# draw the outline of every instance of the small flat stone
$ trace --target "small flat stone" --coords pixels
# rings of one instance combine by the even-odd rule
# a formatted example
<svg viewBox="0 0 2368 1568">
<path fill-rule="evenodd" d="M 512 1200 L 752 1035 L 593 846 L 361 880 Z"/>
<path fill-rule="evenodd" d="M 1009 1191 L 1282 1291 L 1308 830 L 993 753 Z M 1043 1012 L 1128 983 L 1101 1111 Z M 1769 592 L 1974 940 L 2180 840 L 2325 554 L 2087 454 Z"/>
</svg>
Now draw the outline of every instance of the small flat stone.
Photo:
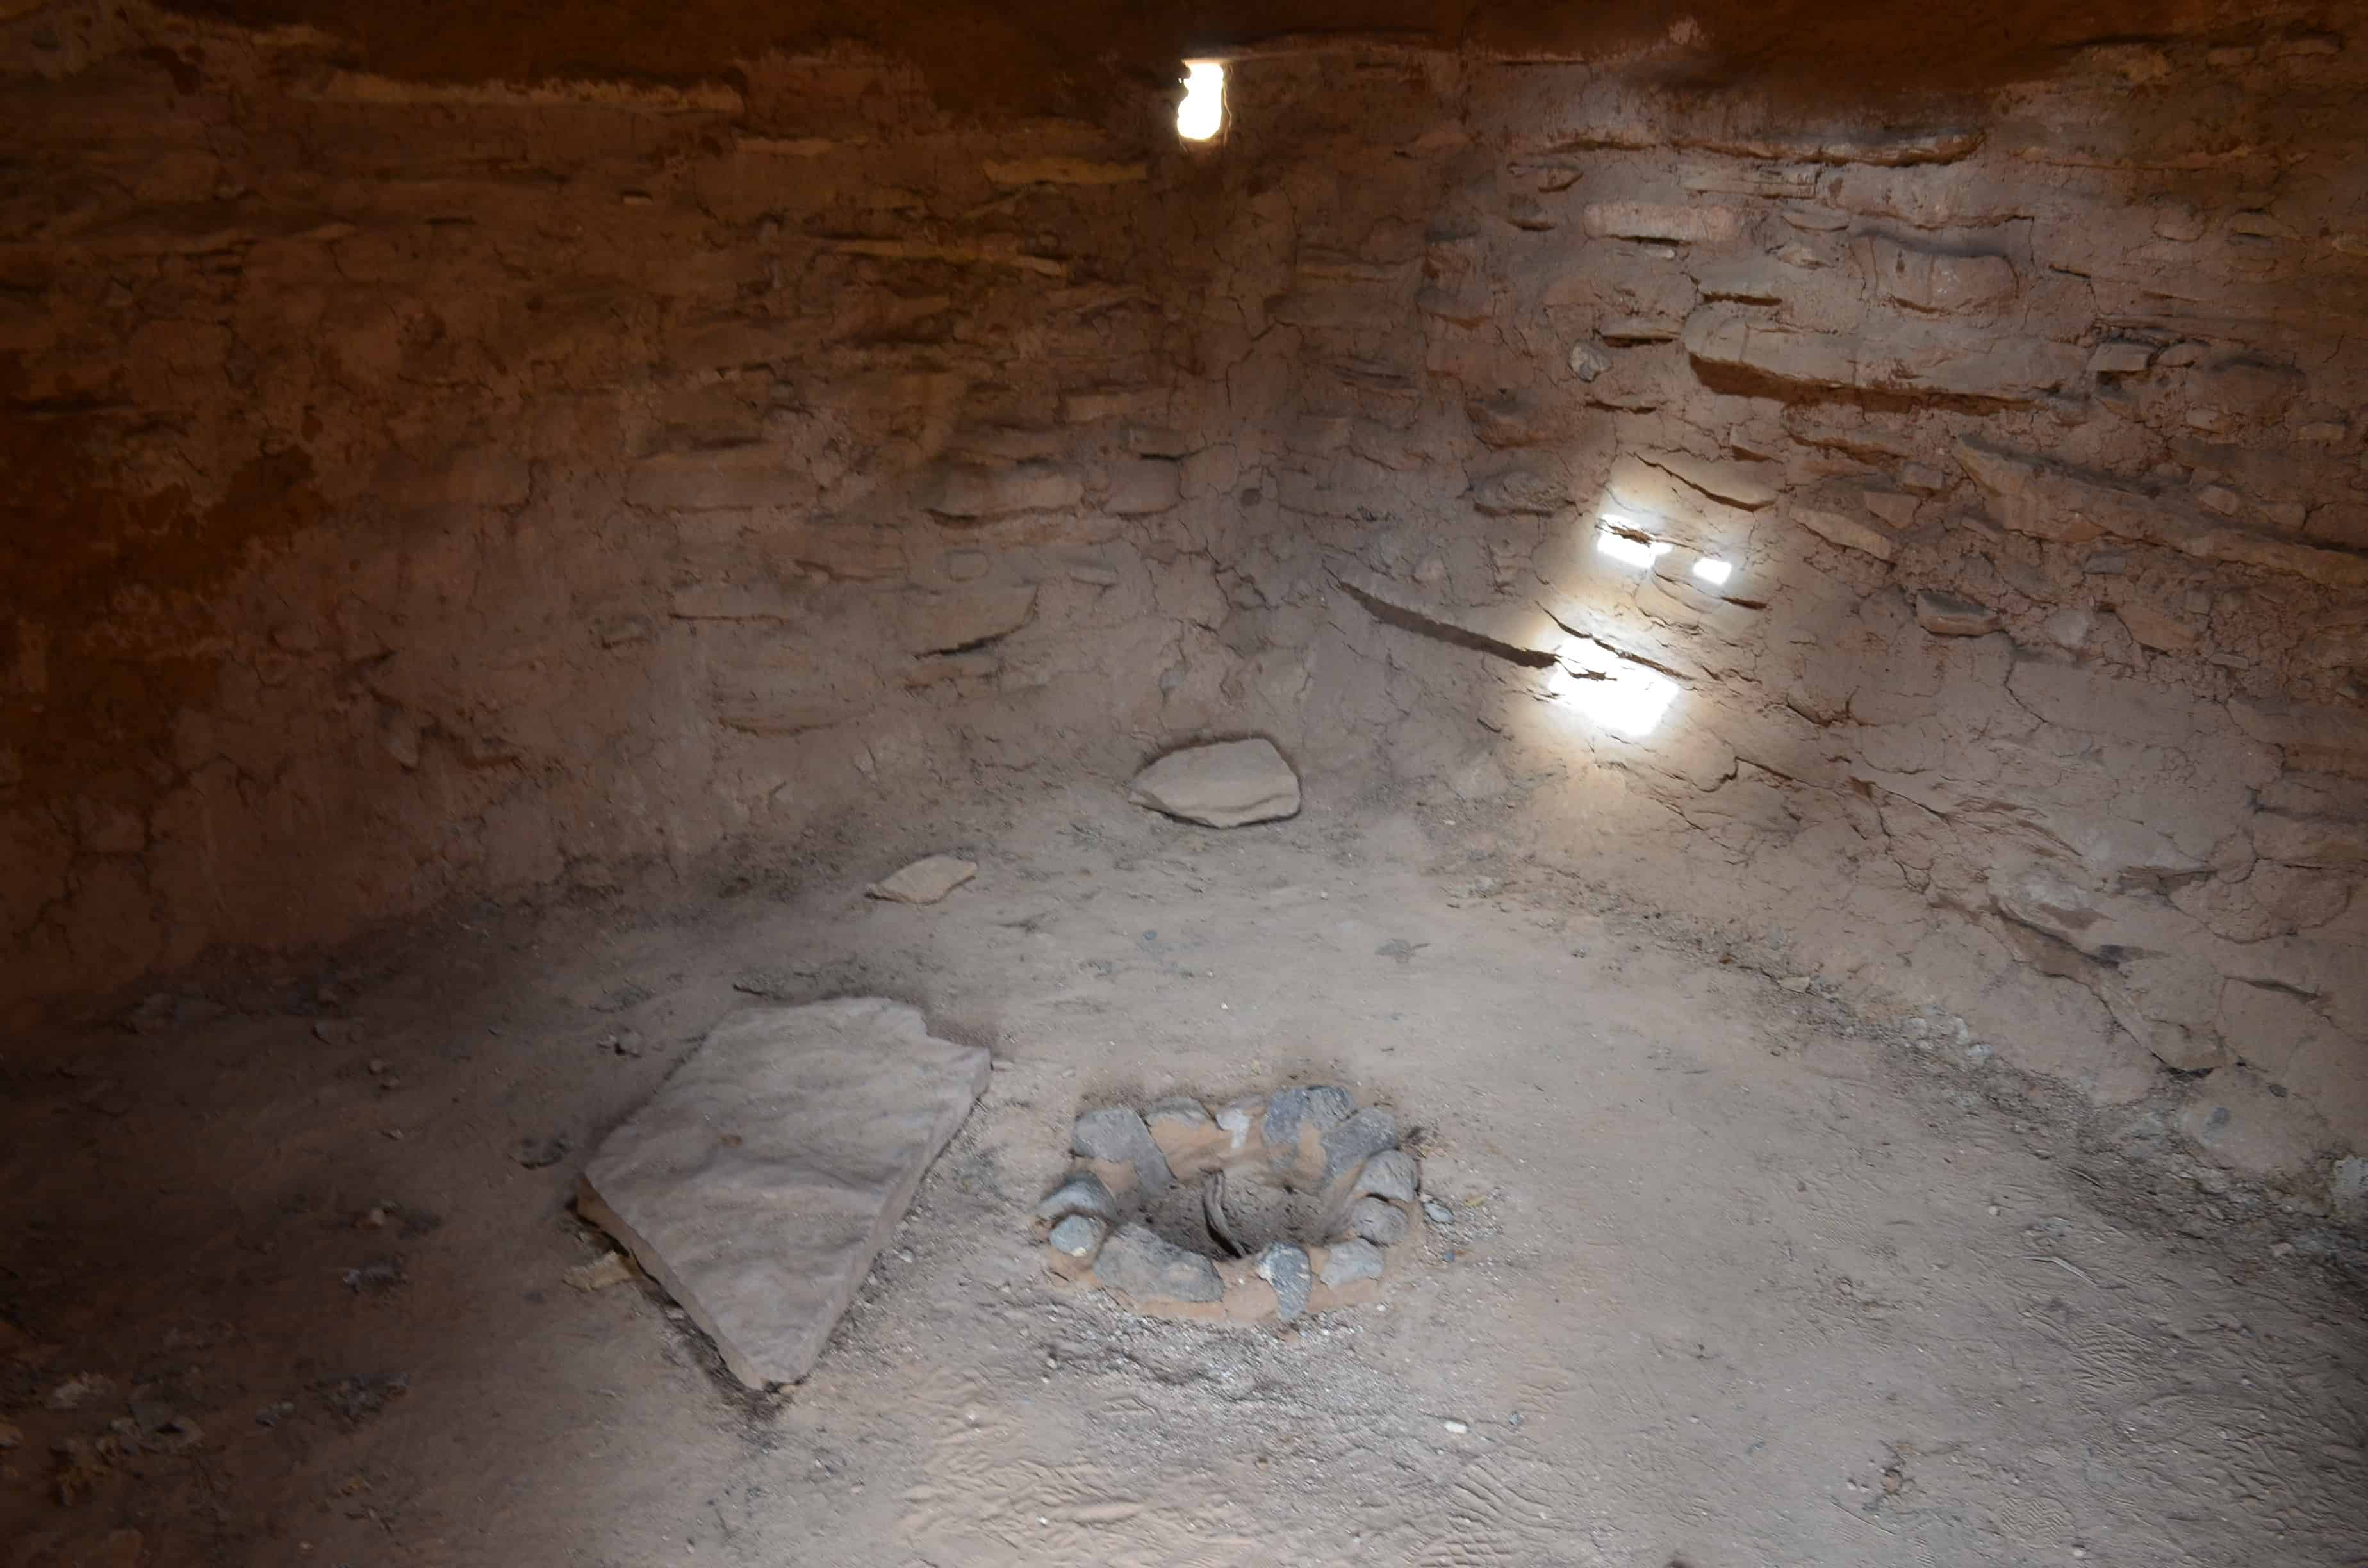
<svg viewBox="0 0 2368 1568">
<path fill-rule="evenodd" d="M 1279 1243 L 1270 1244 L 1260 1256 L 1254 1268 L 1258 1277 L 1274 1287 L 1279 1322 L 1288 1324 L 1295 1320 L 1305 1311 L 1313 1289 L 1312 1261 L 1304 1249 L 1292 1244 Z"/>
<path fill-rule="evenodd" d="M 556 1135 L 547 1138 L 529 1138 L 523 1140 L 514 1148 L 512 1157 L 521 1167 L 530 1170 L 545 1168 L 556 1164 L 572 1150 L 571 1141 L 564 1135 Z"/>
<path fill-rule="evenodd" d="M 1418 1167 L 1414 1156 L 1401 1149 L 1387 1149 L 1374 1155 L 1367 1161 L 1351 1189 L 1350 1197 L 1373 1196 L 1404 1203 L 1416 1200 L 1418 1185 Z"/>
<path fill-rule="evenodd" d="M 868 896 L 875 899 L 916 904 L 932 904 L 945 898 L 952 890 L 974 877 L 978 868 L 973 861 L 937 854 L 914 862 L 866 890 Z"/>
<path fill-rule="evenodd" d="M 1379 1108 L 1367 1108 L 1325 1132 L 1322 1141 L 1325 1157 L 1324 1181 L 1327 1186 L 1374 1155 L 1397 1145 L 1397 1131 L 1394 1113 Z"/>
<path fill-rule="evenodd" d="M 2337 1215 L 2347 1219 L 2368 1220 L 2368 1157 L 2350 1156 L 2336 1161 L 2331 1168 L 2329 1182 L 2330 1202 Z"/>
<path fill-rule="evenodd" d="M 1229 827 L 1293 816 L 1301 807 L 1299 778 L 1269 740 L 1258 738 L 1185 748 L 1162 756 L 1138 773 L 1129 789 L 1129 801 L 1181 819 L 1215 827 Z"/>
<path fill-rule="evenodd" d="M 1450 1205 L 1426 1193 L 1420 1200 L 1425 1215 L 1433 1225 L 1444 1228 L 1452 1226 L 1454 1221 L 1453 1212 Z"/>
<path fill-rule="evenodd" d="M 1073 1151 L 1083 1157 L 1133 1165 L 1141 1190 L 1147 1194 L 1164 1189 L 1174 1179 L 1165 1156 L 1152 1138 L 1143 1118 L 1129 1107 L 1113 1107 L 1090 1111 L 1077 1119 L 1073 1130 Z"/>
<path fill-rule="evenodd" d="M 1132 1223 L 1121 1229 L 1104 1244 L 1094 1271 L 1099 1283 L 1141 1303 L 1176 1302 L 1213 1303 L 1222 1298 L 1222 1281 L 1212 1259 L 1171 1244 L 1143 1225 Z"/>
<path fill-rule="evenodd" d="M 1361 1239 L 1351 1239 L 1332 1244 L 1320 1277 L 1321 1282 L 1328 1288 L 1336 1289 L 1362 1280 L 1381 1278 L 1383 1268 L 1383 1256 L 1380 1248 Z"/>
<path fill-rule="evenodd" d="M 1349 1208 L 1343 1227 L 1348 1233 L 1382 1246 L 1395 1244 L 1406 1237 L 1410 1227 L 1406 1212 L 1395 1205 L 1379 1198 L 1367 1196 L 1358 1199 Z"/>
<path fill-rule="evenodd" d="M 716 1344 L 727 1369 L 751 1387 L 805 1376 L 937 1155 L 965 1119 L 991 1073 L 987 1051 L 931 1037 L 918 1010 L 886 999 L 854 997 L 802 1006 L 749 1008 L 724 1018 L 649 1102 L 606 1141 L 586 1172 L 578 1191 L 578 1211 L 613 1235 Z"/>
<path fill-rule="evenodd" d="M 1092 1257 L 1101 1245 L 1109 1228 L 1104 1221 L 1088 1213 L 1072 1213 L 1059 1221 L 1049 1233 L 1048 1241 L 1054 1249 L 1070 1257 L 1083 1259 Z"/>
<path fill-rule="evenodd" d="M 1253 1112 L 1257 1108 L 1254 1104 L 1249 1106 L 1229 1106 L 1217 1113 L 1215 1119 L 1219 1127 L 1234 1138 L 1236 1145 L 1245 1141 L 1253 1119 Z"/>
<path fill-rule="evenodd" d="M 1090 1171 L 1074 1171 L 1041 1200 L 1033 1211 L 1037 1220 L 1053 1223 L 1074 1215 L 1086 1215 L 1114 1223 L 1117 1210 L 1115 1199 L 1105 1184 Z"/>
</svg>

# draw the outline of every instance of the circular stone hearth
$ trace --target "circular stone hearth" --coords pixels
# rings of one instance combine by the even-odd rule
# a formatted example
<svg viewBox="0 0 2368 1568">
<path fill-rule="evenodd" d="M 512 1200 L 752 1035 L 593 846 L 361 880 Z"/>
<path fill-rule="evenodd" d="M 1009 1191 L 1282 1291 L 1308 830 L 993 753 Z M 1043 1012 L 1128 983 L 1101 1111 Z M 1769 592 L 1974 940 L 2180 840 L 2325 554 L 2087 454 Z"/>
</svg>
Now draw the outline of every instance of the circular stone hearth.
<svg viewBox="0 0 2368 1568">
<path fill-rule="evenodd" d="M 1414 1157 L 1398 1147 L 1396 1119 L 1386 1108 L 1360 1108 L 1346 1089 L 1321 1085 L 1231 1103 L 1214 1114 L 1190 1096 L 1166 1097 L 1140 1112 L 1123 1106 L 1088 1111 L 1075 1123 L 1072 1147 L 1079 1161 L 1035 1209 L 1035 1228 L 1059 1276 L 1111 1291 L 1147 1312 L 1212 1321 L 1290 1323 L 1306 1314 L 1371 1301 L 1379 1293 L 1387 1248 L 1410 1235 L 1416 1219 L 1420 1170 Z"/>
</svg>

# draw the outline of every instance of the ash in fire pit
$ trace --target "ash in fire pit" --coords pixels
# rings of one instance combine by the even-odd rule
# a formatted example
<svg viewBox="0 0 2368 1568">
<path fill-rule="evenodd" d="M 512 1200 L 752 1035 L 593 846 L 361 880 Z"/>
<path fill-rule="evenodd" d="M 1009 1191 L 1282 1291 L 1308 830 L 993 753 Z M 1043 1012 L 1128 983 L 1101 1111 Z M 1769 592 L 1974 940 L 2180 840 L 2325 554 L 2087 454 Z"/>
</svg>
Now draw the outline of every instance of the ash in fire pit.
<svg viewBox="0 0 2368 1568">
<path fill-rule="evenodd" d="M 1141 1111 L 1121 1106 L 1088 1111 L 1074 1125 L 1073 1150 L 1080 1160 L 1035 1210 L 1035 1224 L 1056 1274 L 1110 1290 L 1144 1312 L 1213 1321 L 1291 1323 L 1302 1315 L 1372 1300 L 1385 1270 L 1385 1249 L 1406 1238 L 1414 1223 L 1420 1175 L 1415 1158 L 1398 1147 L 1395 1119 L 1386 1108 L 1360 1108 L 1346 1089 L 1324 1085 L 1229 1104 L 1214 1113 L 1190 1096 L 1163 1099 Z"/>
</svg>

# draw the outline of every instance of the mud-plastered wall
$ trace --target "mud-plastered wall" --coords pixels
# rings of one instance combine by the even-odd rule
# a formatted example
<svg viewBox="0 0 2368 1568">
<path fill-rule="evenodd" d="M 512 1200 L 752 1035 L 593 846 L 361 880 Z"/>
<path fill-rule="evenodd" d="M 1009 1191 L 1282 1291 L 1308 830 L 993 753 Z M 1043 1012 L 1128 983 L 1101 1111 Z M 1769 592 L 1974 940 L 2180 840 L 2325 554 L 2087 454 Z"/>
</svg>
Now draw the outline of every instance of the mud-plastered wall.
<svg viewBox="0 0 2368 1568">
<path fill-rule="evenodd" d="M 1722 922 L 1843 994 L 1910 1008 L 1936 1049 L 1998 1052 L 2112 1102 L 2158 1096 L 2182 1129 L 2234 1165 L 2322 1172 L 2368 1141 L 2368 489 L 2362 488 L 2362 60 L 2346 36 L 2281 21 L 2079 51 L 2046 80 L 1947 106 L 1819 107 L 1683 88 L 1688 40 L 1594 62 L 1495 61 L 1330 40 L 1236 57 L 1224 137 L 1179 146 L 1156 82 L 1090 120 L 955 117 L 894 58 L 848 51 L 748 61 L 712 84 L 394 82 L 358 68 L 330 39 L 53 6 L 6 21 L 8 195 L 0 206 L 0 961 L 9 999 L 84 994 L 227 949 L 315 946 L 452 895 L 610 884 L 631 867 L 829 830 L 894 834 L 985 795 L 1121 778 L 1151 752 L 1202 735 L 1271 733 L 1333 807 L 1377 779 L 1488 801 L 1524 853 Z"/>
</svg>

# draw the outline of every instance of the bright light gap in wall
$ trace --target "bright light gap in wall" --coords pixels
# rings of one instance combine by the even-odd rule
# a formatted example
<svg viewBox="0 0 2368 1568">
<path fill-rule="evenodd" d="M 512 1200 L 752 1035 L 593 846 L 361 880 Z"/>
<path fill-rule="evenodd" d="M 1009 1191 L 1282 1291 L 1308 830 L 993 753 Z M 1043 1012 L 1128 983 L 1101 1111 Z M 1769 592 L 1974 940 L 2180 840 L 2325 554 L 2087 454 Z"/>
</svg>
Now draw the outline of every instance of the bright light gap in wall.
<svg viewBox="0 0 2368 1568">
<path fill-rule="evenodd" d="M 1649 569 L 1656 558 L 1674 548 L 1668 543 L 1652 540 L 1634 530 L 1634 527 L 1627 518 L 1607 513 L 1600 515 L 1601 525 L 1595 542 L 1598 551 L 1627 564 Z"/>
<path fill-rule="evenodd" d="M 1222 63 L 1214 61 L 1187 61 L 1184 83 L 1187 94 L 1178 106 L 1176 121 L 1178 137 L 1187 142 L 1207 142 L 1216 137 L 1224 123 L 1225 71 Z"/>
<path fill-rule="evenodd" d="M 1733 574 L 1733 563 L 1720 558 L 1703 557 L 1696 560 L 1691 567 L 1692 574 L 1699 579 L 1713 585 L 1724 585 Z"/>
</svg>

